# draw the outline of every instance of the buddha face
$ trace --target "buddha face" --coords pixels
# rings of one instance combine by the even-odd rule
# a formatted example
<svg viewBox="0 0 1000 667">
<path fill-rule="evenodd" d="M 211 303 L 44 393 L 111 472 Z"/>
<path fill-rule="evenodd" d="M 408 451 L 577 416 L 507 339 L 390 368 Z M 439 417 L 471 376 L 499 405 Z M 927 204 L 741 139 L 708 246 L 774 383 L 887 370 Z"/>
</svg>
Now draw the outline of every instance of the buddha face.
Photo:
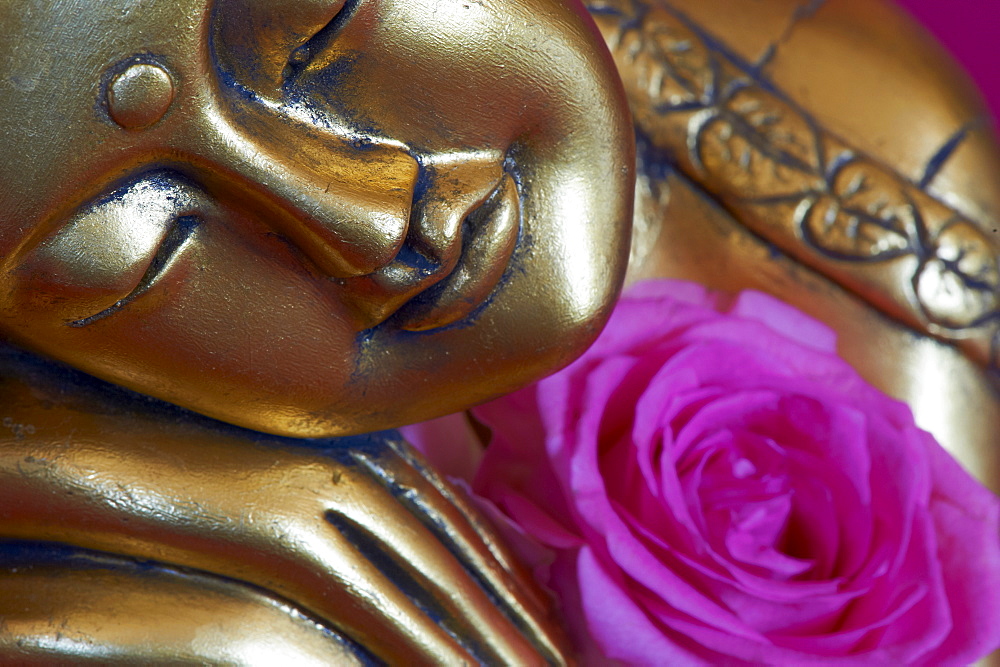
<svg viewBox="0 0 1000 667">
<path fill-rule="evenodd" d="M 0 135 L 6 154 L 0 164 L 0 327 L 9 340 L 113 382 L 236 425 L 288 436 L 319 437 L 375 430 L 446 413 L 514 389 L 568 362 L 594 338 L 610 309 L 625 269 L 632 174 L 631 125 L 610 60 L 576 0 L 111 0 L 96 2 L 21 0 L 0 4 Z"/>
</svg>

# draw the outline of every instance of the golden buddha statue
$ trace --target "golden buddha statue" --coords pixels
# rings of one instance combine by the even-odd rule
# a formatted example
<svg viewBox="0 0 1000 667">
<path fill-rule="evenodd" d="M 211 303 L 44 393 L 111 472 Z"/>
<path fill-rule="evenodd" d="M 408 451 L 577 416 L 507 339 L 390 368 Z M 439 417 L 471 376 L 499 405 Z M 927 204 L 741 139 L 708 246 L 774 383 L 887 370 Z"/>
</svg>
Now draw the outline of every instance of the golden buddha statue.
<svg viewBox="0 0 1000 667">
<path fill-rule="evenodd" d="M 241 663 L 558 663 L 570 659 L 546 601 L 469 502 L 385 429 L 453 412 L 519 387 L 571 361 L 599 332 L 625 278 L 686 277 L 726 290 L 753 287 L 774 293 L 836 328 L 844 356 L 877 386 L 911 403 L 920 422 L 996 490 L 1000 400 L 988 377 L 997 371 L 999 305 L 996 224 L 1000 154 L 976 100 L 936 46 L 892 6 L 870 0 L 736 2 L 727 0 L 448 0 L 178 0 L 174 2 L 11 0 L 0 4 L 0 136 L 9 158 L 0 164 L 0 328 L 5 342 L 0 359 L 0 656 L 6 661 L 110 660 Z"/>
<path fill-rule="evenodd" d="M 5 61 L 32 72 L 8 71 L 2 130 L 8 152 L 32 158 L 3 165 L 5 284 L 0 325 L 11 341 L 128 388 L 241 427 L 292 437 L 323 437 L 370 431 L 462 408 L 525 383 L 566 362 L 593 338 L 615 297 L 628 248 L 619 231 L 628 215 L 631 170 L 630 130 L 607 57 L 576 11 L 560 2 L 522 2 L 510 17 L 478 5 L 444 4 L 437 12 L 417 3 L 245 0 L 166 2 L 139 9 L 129 2 L 77 5 L 42 1 L 5 4 L 3 20 L 26 39 L 5 41 Z M 535 27 L 509 33 L 518 11 Z M 550 57 L 565 64 L 552 72 Z"/>
<path fill-rule="evenodd" d="M 32 1 L 0 3 L 1 137 L 10 159 L 0 167 L 3 279 L 0 327 L 7 342 L 0 394 L 5 428 L 0 453 L 0 527 L 7 563 L 0 585 L 0 654 L 7 660 L 71 657 L 254 662 L 265 652 L 325 664 L 351 659 L 397 662 L 558 661 L 561 650 L 542 601 L 467 504 L 390 434 L 335 440 L 450 412 L 518 387 L 566 363 L 597 335 L 616 297 L 627 259 L 634 158 L 628 112 L 610 59 L 581 7 L 556 0 L 522 0 L 500 9 L 478 2 L 206 0 L 149 3 Z"/>
</svg>

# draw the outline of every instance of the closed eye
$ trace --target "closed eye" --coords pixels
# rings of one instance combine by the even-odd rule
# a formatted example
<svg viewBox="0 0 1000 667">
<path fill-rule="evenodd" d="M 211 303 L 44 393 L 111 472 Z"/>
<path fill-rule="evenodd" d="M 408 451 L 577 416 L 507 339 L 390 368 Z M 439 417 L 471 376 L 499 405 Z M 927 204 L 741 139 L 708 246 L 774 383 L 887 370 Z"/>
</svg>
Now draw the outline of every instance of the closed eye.
<svg viewBox="0 0 1000 667">
<path fill-rule="evenodd" d="M 185 244 L 198 225 L 198 218 L 194 216 L 182 216 L 173 222 L 167 234 L 158 246 L 154 256 L 144 274 L 135 288 L 124 297 L 109 307 L 91 316 L 70 322 L 66 325 L 76 328 L 83 327 L 116 313 L 148 290 L 157 280 L 169 265 L 171 260 Z"/>
<path fill-rule="evenodd" d="M 317 66 L 321 67 L 327 64 L 322 56 L 328 53 L 333 42 L 346 23 L 352 19 L 363 0 L 343 0 L 342 6 L 330 20 L 304 43 L 293 50 L 283 74 L 286 86 L 293 86 L 300 75 L 312 66 Z"/>
</svg>

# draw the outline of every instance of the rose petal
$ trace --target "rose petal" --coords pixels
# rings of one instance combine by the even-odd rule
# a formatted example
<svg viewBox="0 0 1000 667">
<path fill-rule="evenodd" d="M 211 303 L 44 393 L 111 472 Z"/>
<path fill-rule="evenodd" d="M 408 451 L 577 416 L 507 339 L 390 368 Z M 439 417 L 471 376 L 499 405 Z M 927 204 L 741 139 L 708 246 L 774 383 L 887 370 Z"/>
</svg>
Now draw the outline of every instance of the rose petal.
<svg viewBox="0 0 1000 667">
<path fill-rule="evenodd" d="M 925 664 L 974 659 L 1000 642 L 1000 544 L 1000 501 L 973 482 L 914 423 L 907 407 L 872 388 L 834 354 L 832 334 L 823 326 L 766 296 L 746 293 L 732 300 L 690 284 L 665 281 L 643 284 L 624 297 L 594 347 L 564 370 L 513 397 L 516 409 L 482 408 L 496 436 L 485 457 L 476 488 L 493 493 L 501 509 L 559 550 L 547 575 L 562 598 L 567 619 L 589 665 L 598 646 L 608 655 L 639 663 L 741 662 L 777 664 Z"/>
<path fill-rule="evenodd" d="M 450 477 L 471 481 L 475 475 L 483 456 L 484 450 L 483 445 L 469 423 L 465 413 L 463 412 L 399 428 L 400 433 L 410 443 L 440 472 Z"/>
<path fill-rule="evenodd" d="M 624 591 L 621 582 L 615 581 L 589 548 L 585 547 L 579 550 L 577 562 L 577 573 L 581 602 L 588 619 L 600 618 L 602 623 L 589 625 L 591 635 L 607 656 L 634 665 L 662 665 L 667 664 L 706 665 L 711 664 L 683 648 L 678 642 L 666 639 L 663 628 L 655 626 Z"/>
<path fill-rule="evenodd" d="M 544 510 L 536 504 L 515 491 L 508 489 L 497 492 L 494 496 L 496 506 L 503 509 L 507 516 L 519 526 L 521 530 L 530 535 L 543 544 L 553 548 L 573 548 L 581 546 L 584 542 L 578 534 L 570 530 L 550 513 Z"/>
<path fill-rule="evenodd" d="M 802 345 L 830 354 L 836 354 L 836 333 L 825 325 L 811 318 L 794 308 L 769 295 L 753 290 L 743 290 L 737 297 L 727 312 L 732 315 L 758 321 L 773 330 L 780 336 L 791 339 Z"/>
<path fill-rule="evenodd" d="M 921 442 L 927 452 L 934 481 L 930 509 L 938 545 L 937 557 L 941 564 L 948 605 L 956 621 L 949 636 L 938 647 L 923 657 L 924 664 L 967 664 L 1000 645 L 1000 608 L 995 593 L 1000 590 L 1000 500 L 981 486 L 950 456 L 928 436 L 923 436 Z"/>
</svg>

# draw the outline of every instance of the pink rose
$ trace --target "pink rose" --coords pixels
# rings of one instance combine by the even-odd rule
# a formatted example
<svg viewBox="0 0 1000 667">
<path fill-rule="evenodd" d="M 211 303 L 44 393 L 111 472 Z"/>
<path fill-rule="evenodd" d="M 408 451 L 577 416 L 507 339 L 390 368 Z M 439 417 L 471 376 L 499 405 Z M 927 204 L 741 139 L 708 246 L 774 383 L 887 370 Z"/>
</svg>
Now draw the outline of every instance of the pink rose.
<svg viewBox="0 0 1000 667">
<path fill-rule="evenodd" d="M 475 491 L 494 503 L 520 530 L 552 550 L 555 559 L 535 567 L 539 578 L 559 595 L 570 629 L 591 662 L 602 656 L 634 664 L 770 663 L 965 664 L 1000 645 L 1000 501 L 971 478 L 928 434 L 916 428 L 908 408 L 873 389 L 836 355 L 833 334 L 822 325 L 770 297 L 750 291 L 729 299 L 688 283 L 661 281 L 637 285 L 620 303 L 604 333 L 586 354 L 567 368 L 533 386 L 474 410 L 474 415 L 494 431 L 474 484 Z"/>
</svg>

